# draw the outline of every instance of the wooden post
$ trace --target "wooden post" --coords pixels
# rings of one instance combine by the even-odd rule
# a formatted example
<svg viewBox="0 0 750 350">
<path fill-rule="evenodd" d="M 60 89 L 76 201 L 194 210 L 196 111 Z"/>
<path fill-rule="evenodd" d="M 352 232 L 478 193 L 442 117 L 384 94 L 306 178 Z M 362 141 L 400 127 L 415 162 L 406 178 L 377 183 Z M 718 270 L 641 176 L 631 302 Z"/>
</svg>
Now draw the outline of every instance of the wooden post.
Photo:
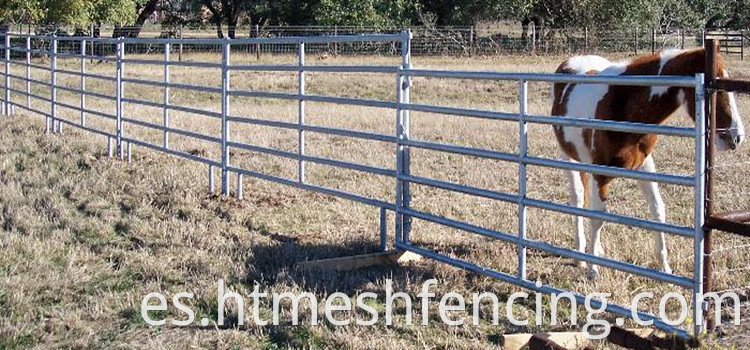
<svg viewBox="0 0 750 350">
<path fill-rule="evenodd" d="M 717 95 L 714 87 L 717 75 L 716 66 L 716 58 L 718 51 L 717 42 L 713 39 L 706 39 L 704 47 L 706 54 L 705 78 L 706 94 L 705 112 L 708 134 L 706 138 L 706 197 L 705 212 L 706 218 L 711 218 L 714 212 L 713 197 L 714 187 L 713 174 L 716 150 L 715 140 L 716 134 L 716 113 Z M 712 270 L 712 229 L 706 228 L 704 232 L 704 253 L 703 292 L 705 294 L 713 291 Z M 704 316 L 706 323 L 706 330 L 710 332 L 714 329 L 715 321 L 713 318 L 712 307 L 707 298 L 706 303 L 707 303 Z"/>
<path fill-rule="evenodd" d="M 530 25 L 531 33 L 531 54 L 534 55 L 536 54 L 536 33 L 535 24 L 532 20 L 529 25 Z"/>
<path fill-rule="evenodd" d="M 473 55 L 474 53 L 474 42 L 475 30 L 473 24 L 470 28 L 469 45 L 470 51 L 470 55 Z M 532 45 L 534 45 L 534 40 L 532 37 Z"/>
<path fill-rule="evenodd" d="M 655 28 L 652 27 L 651 34 L 651 50 L 652 54 L 654 54 L 656 50 L 656 43 L 655 45 L 656 33 Z"/>
<path fill-rule="evenodd" d="M 681 37 L 681 49 L 685 50 L 685 29 L 680 29 Z"/>
<path fill-rule="evenodd" d="M 338 42 L 334 42 L 334 46 L 333 55 L 336 56 L 338 55 Z M 335 26 L 334 27 L 334 36 L 338 36 L 338 25 L 337 25 Z"/>
<path fill-rule="evenodd" d="M 588 54 L 589 46 L 589 37 L 588 26 L 584 27 L 584 49 Z"/>
<path fill-rule="evenodd" d="M 741 60 L 744 60 L 744 30 L 741 30 L 740 33 L 740 50 Z"/>
<path fill-rule="evenodd" d="M 259 41 L 256 45 L 256 59 L 259 60 L 260 60 L 261 54 L 261 45 Z M 256 38 L 260 38 L 259 27 L 260 26 L 256 24 L 255 27 L 255 36 Z"/>
</svg>

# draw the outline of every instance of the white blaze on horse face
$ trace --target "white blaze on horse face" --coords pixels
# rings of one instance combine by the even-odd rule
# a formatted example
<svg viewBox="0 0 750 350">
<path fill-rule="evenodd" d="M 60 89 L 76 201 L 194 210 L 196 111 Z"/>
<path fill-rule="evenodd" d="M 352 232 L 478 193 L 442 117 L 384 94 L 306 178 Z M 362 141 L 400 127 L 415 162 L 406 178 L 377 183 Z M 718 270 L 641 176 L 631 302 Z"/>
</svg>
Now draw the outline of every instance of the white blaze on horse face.
<svg viewBox="0 0 750 350">
<path fill-rule="evenodd" d="M 685 51 L 679 50 L 674 49 L 665 50 L 660 53 L 660 64 L 659 71 L 655 74 L 662 75 L 665 66 L 670 61 Z M 650 89 L 650 99 L 660 96 L 666 93 L 669 88 L 668 86 L 652 86 Z"/>
<path fill-rule="evenodd" d="M 604 84 L 577 84 L 569 88 L 573 89 L 569 92 L 566 110 L 566 116 L 580 118 L 588 118 L 592 119 L 596 118 L 596 110 L 599 104 L 609 90 L 609 86 Z M 598 56 L 578 56 L 573 65 L 569 65 L 570 68 L 574 68 L 577 74 L 586 74 L 587 71 L 595 70 L 599 71 L 599 75 L 619 75 L 625 71 L 628 63 L 623 63 L 613 64 L 605 59 Z M 583 132 L 583 128 L 569 127 L 563 127 L 564 138 L 566 142 L 573 144 L 582 162 L 591 164 L 592 160 L 591 152 L 592 144 L 586 145 L 584 141 Z M 591 141 L 593 144 L 593 137 Z"/>
<path fill-rule="evenodd" d="M 741 117 L 736 101 L 734 93 L 727 93 L 730 107 L 732 121 L 730 126 L 729 133 L 731 137 L 737 141 L 735 146 L 739 146 L 743 142 L 745 138 L 745 132 Z M 722 77 L 729 78 L 729 73 L 726 69 L 721 72 Z M 722 140 L 718 139 L 720 148 L 725 149 L 730 148 L 726 145 L 722 145 Z"/>
</svg>

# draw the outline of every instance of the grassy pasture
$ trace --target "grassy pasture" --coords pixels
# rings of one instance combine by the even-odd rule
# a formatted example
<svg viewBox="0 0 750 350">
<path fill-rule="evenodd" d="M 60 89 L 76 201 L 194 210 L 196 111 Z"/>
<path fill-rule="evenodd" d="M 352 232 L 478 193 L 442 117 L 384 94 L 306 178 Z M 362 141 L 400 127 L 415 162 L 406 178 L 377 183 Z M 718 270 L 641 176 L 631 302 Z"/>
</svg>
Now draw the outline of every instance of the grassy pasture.
<svg viewBox="0 0 750 350">
<path fill-rule="evenodd" d="M 503 322 L 497 327 L 489 324 L 490 305 L 481 305 L 484 321 L 478 326 L 449 327 L 440 323 L 435 299 L 431 304 L 431 326 L 405 325 L 403 316 L 397 317 L 394 326 L 318 326 L 160 327 L 149 327 L 140 318 L 140 302 L 148 292 L 159 291 L 168 296 L 183 291 L 196 293 L 192 305 L 197 317 L 216 318 L 216 279 L 225 279 L 232 289 L 247 296 L 257 283 L 268 292 L 311 291 L 321 300 L 337 290 L 351 296 L 367 290 L 383 295 L 386 278 L 416 299 L 424 280 L 438 278 L 438 296 L 453 290 L 469 298 L 472 293 L 489 291 L 505 297 L 519 288 L 430 261 L 399 268 L 388 266 L 341 274 L 295 271 L 296 262 L 377 251 L 378 210 L 368 206 L 250 178 L 245 178 L 245 201 L 208 195 L 206 166 L 136 147 L 131 165 L 106 159 L 105 138 L 66 126 L 63 135 L 43 136 L 43 118 L 20 110 L 16 116 L 0 119 L 0 219 L 3 230 L 0 240 L 0 340 L 2 346 L 136 347 L 367 348 L 397 347 L 452 348 L 497 347 L 500 333 L 576 329 L 569 324 L 549 325 L 548 312 L 542 325 L 533 325 L 534 298 L 517 308 L 518 314 L 533 320 L 530 326 L 519 328 Z M 611 302 L 628 303 L 637 292 L 652 291 L 657 301 L 640 305 L 656 312 L 660 295 L 683 289 L 605 269 L 595 283 L 587 282 L 583 272 L 565 259 L 529 250 L 529 277 L 582 293 L 611 292 Z M 518 124 L 412 112 L 411 138 L 515 153 L 518 142 Z M 517 82 L 504 82 L 414 78 L 411 102 L 511 112 L 518 110 Z M 517 168 L 514 164 L 413 149 L 413 174 L 511 193 L 518 191 Z M 515 273 L 517 254 L 513 245 L 415 220 L 411 239 L 416 244 L 509 273 Z M 412 185 L 414 208 L 509 233 L 516 233 L 516 205 Z M 307 132 L 307 154 L 394 169 L 395 150 L 392 144 Z M 395 111 L 309 102 L 306 123 L 391 135 L 395 128 Z M 394 75 L 307 73 L 307 93 L 395 100 Z M 551 72 L 564 57 L 414 57 L 415 68 L 525 72 Z M 389 201 L 396 195 L 394 179 L 308 163 L 307 181 L 314 184 L 353 192 Z M 607 257 L 656 268 L 650 232 L 606 223 L 602 237 Z M 719 209 L 747 209 L 746 175 L 750 154 L 745 146 L 736 152 L 720 154 Z M 716 247 L 716 278 L 720 289 L 747 286 L 749 258 L 742 239 L 720 234 Z M 529 208 L 529 237 L 565 247 L 573 248 L 573 218 L 560 214 Z M 232 97 L 230 115 L 290 122 L 297 121 L 297 101 Z M 297 152 L 297 131 L 231 123 L 231 140 L 293 152 Z M 694 145 L 690 139 L 662 138 L 654 157 L 659 171 L 684 175 L 692 171 Z M 562 170 L 528 167 L 528 192 L 530 197 L 562 203 L 568 202 L 568 184 Z M 297 73 L 232 72 L 231 88 L 296 93 Z M 246 168 L 295 179 L 297 162 L 237 149 L 231 151 L 231 163 Z M 621 179 L 614 183 L 609 209 L 616 213 L 648 218 L 648 208 L 634 181 Z M 669 223 L 692 224 L 692 190 L 676 186 L 661 186 Z M 220 137 L 220 120 L 172 110 L 170 126 Z M 171 82 L 220 87 L 219 69 L 171 67 Z M 529 126 L 529 154 L 557 159 L 560 153 L 549 126 Z M 172 88 L 170 103 L 220 112 L 220 95 Z M 669 236 L 670 264 L 677 274 L 692 276 L 692 240 Z M 221 159 L 217 144 L 171 134 L 170 147 L 213 159 Z M 400 57 L 311 57 L 307 64 L 398 64 Z M 529 83 L 529 112 L 541 115 L 549 113 L 549 84 Z M 124 116 L 161 125 L 162 110 L 125 103 Z M 163 89 L 126 83 L 125 97 L 160 102 Z M 163 67 L 126 64 L 126 78 L 162 80 Z M 126 123 L 126 135 L 161 145 L 162 132 Z M 87 107 L 114 115 L 113 101 L 87 96 Z M 114 83 L 88 78 L 87 90 L 114 95 Z M 750 64 L 729 57 L 732 76 L 750 76 Z M 89 72 L 114 76 L 113 63 L 89 62 Z M 114 132 L 114 122 L 88 114 L 89 126 Z M 80 77 L 59 73 L 57 83 L 77 89 Z M 265 56 L 262 63 L 295 63 L 295 56 Z M 58 100 L 76 106 L 79 95 L 58 90 Z M 59 117 L 78 122 L 80 113 L 58 106 Z M 191 54 L 185 60 L 218 62 L 219 55 Z M 256 57 L 233 53 L 232 63 L 256 63 Z M 78 70 L 77 60 L 59 59 L 60 68 Z M 750 115 L 750 99 L 739 98 L 741 112 Z M 677 115 L 669 123 L 689 126 L 689 117 Z M 33 69 L 32 78 L 47 81 L 50 73 Z M 49 103 L 31 99 L 32 107 L 48 111 Z M 32 83 L 34 93 L 49 94 L 47 87 Z M 271 305 L 262 305 L 261 314 L 270 315 Z M 25 98 L 15 93 L 12 100 L 25 104 Z M 25 90 L 24 82 L 13 81 L 14 88 Z M 182 317 L 172 307 L 166 317 Z M 388 215 L 389 231 L 393 230 L 393 215 Z M 230 303 L 230 315 L 237 315 L 236 306 Z M 19 66 L 13 66 L 14 75 L 23 73 Z M 415 323 L 422 319 L 416 308 Z M 381 299 L 374 307 L 382 312 Z"/>
</svg>

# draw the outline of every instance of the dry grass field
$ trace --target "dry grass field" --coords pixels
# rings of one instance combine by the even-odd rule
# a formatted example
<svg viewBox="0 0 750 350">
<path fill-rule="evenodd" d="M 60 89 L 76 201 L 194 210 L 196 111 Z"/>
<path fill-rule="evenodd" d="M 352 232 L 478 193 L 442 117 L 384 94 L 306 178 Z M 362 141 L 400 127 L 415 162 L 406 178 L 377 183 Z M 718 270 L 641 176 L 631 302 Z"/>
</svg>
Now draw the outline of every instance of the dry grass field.
<svg viewBox="0 0 750 350">
<path fill-rule="evenodd" d="M 369 290 L 384 296 L 386 278 L 415 299 L 425 279 L 438 279 L 437 295 L 455 291 L 470 299 L 471 293 L 493 292 L 504 298 L 520 288 L 427 260 L 406 266 L 385 266 L 344 273 L 295 270 L 298 262 L 378 251 L 378 208 L 246 177 L 243 201 L 207 194 L 207 166 L 134 146 L 132 164 L 106 158 L 106 138 L 65 126 L 63 135 L 43 135 L 43 118 L 18 109 L 15 116 L 0 119 L 0 348 L 33 347 L 105 348 L 117 347 L 180 348 L 470 348 L 501 347 L 500 334 L 578 329 L 568 323 L 549 325 L 548 299 L 544 299 L 545 322 L 534 326 L 534 298 L 517 306 L 517 314 L 532 320 L 528 327 L 490 324 L 490 305 L 481 305 L 483 319 L 479 326 L 452 327 L 441 324 L 433 298 L 430 326 L 405 325 L 403 304 L 394 325 L 336 327 L 331 324 L 291 326 L 148 326 L 140 317 L 141 299 L 154 290 L 170 296 L 181 291 L 196 293 L 190 304 L 197 316 L 216 320 L 216 281 L 223 278 L 233 290 L 247 296 L 256 284 L 267 292 L 312 292 L 321 300 L 335 291 L 352 296 Z M 569 260 L 529 250 L 529 278 L 582 293 L 611 292 L 611 302 L 626 303 L 638 292 L 651 291 L 657 297 L 672 291 L 689 294 L 680 288 L 606 269 L 593 284 Z M 411 118 L 411 138 L 515 153 L 518 143 L 518 124 L 414 112 Z M 516 164 L 414 149 L 412 153 L 412 174 L 511 193 L 518 191 Z M 517 82 L 476 81 L 414 78 L 411 95 L 412 102 L 512 112 L 518 110 Z M 412 236 L 413 243 L 508 273 L 516 273 L 517 255 L 514 246 L 415 219 Z M 517 205 L 413 185 L 413 207 L 424 211 L 515 234 Z M 392 144 L 307 132 L 308 154 L 394 169 L 396 152 Z M 308 102 L 307 123 L 391 135 L 395 128 L 395 111 Z M 395 100 L 394 75 L 307 73 L 307 93 Z M 415 68 L 520 72 L 551 72 L 564 57 L 414 57 Z M 395 195 L 394 179 L 308 163 L 308 182 L 390 201 Z M 719 209 L 747 209 L 750 148 L 746 144 L 738 151 L 720 155 Z M 650 232 L 607 223 L 602 235 L 607 257 L 656 268 Z M 720 234 L 715 257 L 719 288 L 745 287 L 750 280 L 747 268 L 750 262 L 745 240 Z M 562 246 L 573 248 L 573 218 L 558 213 L 529 209 L 529 237 Z M 296 122 L 298 102 L 232 97 L 229 113 L 234 116 Z M 293 152 L 297 151 L 297 131 L 231 123 L 231 140 Z M 560 203 L 568 202 L 568 184 L 562 170 L 528 167 L 528 196 Z M 687 174 L 693 170 L 693 144 L 691 139 L 662 138 L 655 154 L 657 168 L 666 173 Z M 231 88 L 296 93 L 296 73 L 232 72 Z M 233 148 L 231 164 L 295 180 L 297 162 Z M 648 218 L 648 208 L 634 181 L 621 179 L 614 184 L 609 208 L 616 213 Z M 692 189 L 675 186 L 662 186 L 669 223 L 692 224 Z M 172 111 L 171 126 L 218 137 L 221 129 L 219 120 Z M 669 236 L 670 263 L 677 274 L 692 276 L 692 240 Z M 172 82 L 220 87 L 220 70 L 171 67 Z M 550 126 L 530 125 L 529 153 L 536 156 L 560 157 Z M 220 95 L 172 89 L 170 103 L 220 112 Z M 171 148 L 219 160 L 220 148 L 215 144 L 172 134 Z M 307 64 L 398 64 L 400 57 L 311 57 Z M 529 86 L 530 113 L 549 113 L 549 84 L 534 83 Z M 158 124 L 162 123 L 162 110 L 125 103 L 124 116 Z M 126 78 L 161 80 L 163 67 L 126 64 Z M 125 97 L 161 102 L 163 89 L 126 84 Z M 159 145 L 163 133 L 126 123 L 125 134 Z M 89 96 L 88 108 L 114 114 L 114 102 Z M 89 78 L 87 90 L 114 95 L 113 83 Z M 730 57 L 729 66 L 733 76 L 750 76 L 750 64 Z M 88 114 L 88 125 L 114 133 L 114 123 Z M 89 62 L 88 71 L 113 76 L 113 63 Z M 60 73 L 58 83 L 77 89 L 80 78 Z M 294 56 L 265 56 L 262 63 L 294 63 Z M 77 105 L 78 95 L 58 90 L 59 101 Z M 79 112 L 59 107 L 60 118 L 78 122 Z M 185 60 L 217 62 L 219 55 L 194 54 Z M 233 54 L 232 63 L 256 63 L 255 56 Z M 78 70 L 78 60 L 59 60 L 61 68 Z M 739 101 L 747 125 L 750 101 L 743 96 Z M 689 126 L 690 119 L 680 114 L 669 123 Z M 49 80 L 49 72 L 33 70 L 34 79 Z M 31 100 L 34 107 L 48 111 L 48 103 Z M 172 307 L 163 317 L 185 317 Z M 36 94 L 48 94 L 45 86 L 31 85 Z M 643 307 L 655 312 L 659 302 L 642 303 Z M 262 304 L 261 315 L 270 315 L 271 304 Z M 389 231 L 392 238 L 394 217 L 388 215 Z M 25 104 L 25 97 L 15 94 L 12 100 Z M 383 313 L 382 299 L 371 305 Z M 13 87 L 25 90 L 25 84 L 14 80 Z M 24 73 L 19 66 L 13 66 L 14 75 Z M 414 322 L 422 318 L 415 307 Z M 229 315 L 238 314 L 231 302 Z"/>
</svg>

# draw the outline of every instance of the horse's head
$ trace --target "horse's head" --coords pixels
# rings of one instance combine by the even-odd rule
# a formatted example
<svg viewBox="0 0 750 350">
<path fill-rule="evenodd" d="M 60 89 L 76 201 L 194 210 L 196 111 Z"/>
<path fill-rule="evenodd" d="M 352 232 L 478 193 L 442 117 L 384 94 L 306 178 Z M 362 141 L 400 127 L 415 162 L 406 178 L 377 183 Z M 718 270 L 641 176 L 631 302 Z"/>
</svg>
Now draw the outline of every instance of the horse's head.
<svg viewBox="0 0 750 350">
<path fill-rule="evenodd" d="M 745 131 L 736 101 L 734 93 L 723 91 L 719 91 L 716 95 L 717 102 L 716 107 L 716 123 L 718 139 L 716 141 L 717 150 L 735 150 L 745 140 Z M 722 61 L 719 60 L 717 75 L 724 77 L 729 77 L 729 73 L 725 68 Z"/>
</svg>

